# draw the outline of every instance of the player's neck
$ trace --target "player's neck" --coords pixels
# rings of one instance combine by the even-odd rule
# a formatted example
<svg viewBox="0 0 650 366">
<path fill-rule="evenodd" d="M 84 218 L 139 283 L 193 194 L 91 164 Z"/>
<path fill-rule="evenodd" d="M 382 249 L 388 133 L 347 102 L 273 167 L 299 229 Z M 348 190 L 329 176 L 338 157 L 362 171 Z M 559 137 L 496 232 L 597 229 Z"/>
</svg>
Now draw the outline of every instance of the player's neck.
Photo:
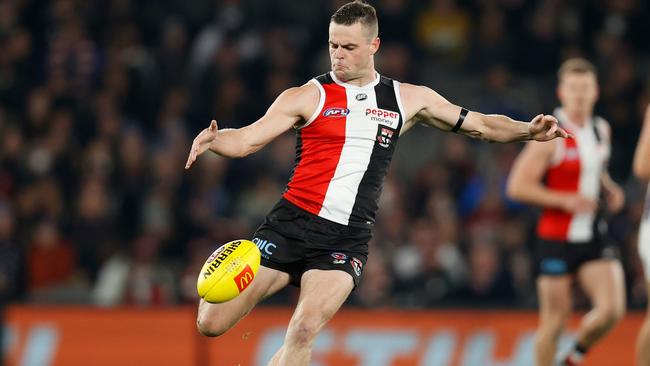
<svg viewBox="0 0 650 366">
<path fill-rule="evenodd" d="M 563 108 L 566 115 L 569 121 L 573 124 L 578 126 L 583 127 L 592 116 L 592 112 L 588 111 L 572 110 L 565 108 Z"/>
<path fill-rule="evenodd" d="M 359 76 L 351 78 L 347 80 L 340 79 L 344 83 L 361 87 L 373 83 L 377 78 L 377 72 L 372 67 L 369 71 L 359 75 Z"/>
</svg>

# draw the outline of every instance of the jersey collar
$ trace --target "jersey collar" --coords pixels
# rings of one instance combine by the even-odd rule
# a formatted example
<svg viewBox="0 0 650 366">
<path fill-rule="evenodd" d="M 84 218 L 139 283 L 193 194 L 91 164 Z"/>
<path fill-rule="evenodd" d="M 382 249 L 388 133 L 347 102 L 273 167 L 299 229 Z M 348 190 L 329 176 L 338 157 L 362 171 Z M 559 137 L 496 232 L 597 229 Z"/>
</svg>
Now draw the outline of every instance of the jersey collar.
<svg viewBox="0 0 650 366">
<path fill-rule="evenodd" d="M 592 128 L 590 127 L 593 122 L 593 118 L 589 118 L 585 121 L 583 125 L 581 126 L 572 122 L 569 118 L 565 111 L 560 106 L 554 110 L 554 114 L 557 118 L 560 124 L 568 128 L 573 131 L 580 131 L 586 128 Z"/>
<path fill-rule="evenodd" d="M 372 87 L 374 87 L 379 83 L 381 78 L 380 74 L 375 71 L 376 79 L 371 82 L 365 85 L 361 86 L 346 83 L 337 79 L 333 71 L 330 71 L 330 76 L 334 82 L 338 84 L 347 88 L 360 89 L 364 89 Z"/>
</svg>

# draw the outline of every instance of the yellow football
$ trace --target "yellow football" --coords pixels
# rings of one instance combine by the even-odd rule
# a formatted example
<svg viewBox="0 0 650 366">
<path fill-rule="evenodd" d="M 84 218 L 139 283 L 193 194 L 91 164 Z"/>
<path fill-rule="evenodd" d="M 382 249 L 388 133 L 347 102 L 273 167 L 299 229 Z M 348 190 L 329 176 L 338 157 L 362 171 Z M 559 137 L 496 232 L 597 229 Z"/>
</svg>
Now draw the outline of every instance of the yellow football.
<svg viewBox="0 0 650 366">
<path fill-rule="evenodd" d="M 198 277 L 197 282 L 197 289 L 200 297 L 211 303 L 220 303 L 228 301 L 236 297 L 250 285 L 258 271 L 260 264 L 261 255 L 259 250 L 253 242 L 248 240 L 236 240 L 225 244 L 213 252 L 204 264 Z"/>
</svg>

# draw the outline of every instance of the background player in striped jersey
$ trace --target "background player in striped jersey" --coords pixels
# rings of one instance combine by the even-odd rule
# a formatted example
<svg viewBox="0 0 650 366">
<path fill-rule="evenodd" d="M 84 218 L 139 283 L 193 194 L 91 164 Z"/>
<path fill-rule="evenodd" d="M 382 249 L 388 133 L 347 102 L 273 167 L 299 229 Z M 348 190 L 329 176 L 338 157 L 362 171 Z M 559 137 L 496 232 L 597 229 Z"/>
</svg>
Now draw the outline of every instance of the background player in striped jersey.
<svg viewBox="0 0 650 366">
<path fill-rule="evenodd" d="M 592 114 L 598 97 L 597 75 L 594 66 L 584 59 L 569 59 L 561 66 L 558 73 L 559 82 L 557 94 L 562 106 L 554 112 L 560 123 L 574 138 L 544 143 L 534 142 L 527 144 L 513 166 L 508 184 L 508 194 L 514 199 L 543 207 L 543 211 L 537 226 L 538 241 L 536 250 L 538 270 L 537 288 L 540 307 L 540 320 L 536 336 L 536 360 L 538 366 L 553 365 L 557 342 L 572 308 L 571 289 L 574 275 L 592 303 L 592 310 L 584 316 L 578 331 L 576 344 L 567 356 L 562 359 L 562 364 L 571 365 L 579 363 L 588 349 L 611 329 L 624 314 L 625 304 L 624 278 L 622 268 L 606 238 L 606 224 L 602 219 L 604 212 L 603 203 L 611 213 L 620 211 L 624 203 L 624 191 L 608 176 L 607 165 L 610 153 L 610 130 L 607 122 Z M 603 192 L 605 203 L 598 199 Z"/>
<path fill-rule="evenodd" d="M 635 175 L 642 180 L 648 182 L 645 205 L 640 227 L 638 243 L 639 254 L 643 264 L 646 278 L 646 286 L 648 294 L 650 294 L 650 181 L 650 141 L 650 104 L 646 110 L 644 125 L 635 154 L 633 167 Z M 637 364 L 640 366 L 650 366 L 650 304 L 647 309 L 646 319 L 638 337 L 637 344 Z"/>
<path fill-rule="evenodd" d="M 313 342 L 317 334 L 343 303 L 360 279 L 366 258 L 380 192 L 399 135 L 419 123 L 489 141 L 508 142 L 534 139 L 544 141 L 568 136 L 553 116 L 538 115 L 531 123 L 518 122 L 504 116 L 490 116 L 468 111 L 451 103 L 427 87 L 405 84 L 381 76 L 375 71 L 374 56 L 380 45 L 375 8 L 363 2 L 357 1 L 343 5 L 332 17 L 329 28 L 329 49 L 332 71 L 314 79 L 302 86 L 285 90 L 276 100 L 262 118 L 244 128 L 219 130 L 215 120 L 195 138 L 186 165 L 188 169 L 199 155 L 209 150 L 225 157 L 243 157 L 260 149 L 279 135 L 293 128 L 297 134 L 296 163 L 293 175 L 283 196 L 254 235 L 253 240 L 263 247 L 262 266 L 251 285 L 237 298 L 222 304 L 200 303 L 197 321 L 198 330 L 204 335 L 217 336 L 231 328 L 261 300 L 291 283 L 301 287 L 298 303 L 288 327 L 284 344 L 271 360 L 271 365 L 308 365 Z"/>
</svg>

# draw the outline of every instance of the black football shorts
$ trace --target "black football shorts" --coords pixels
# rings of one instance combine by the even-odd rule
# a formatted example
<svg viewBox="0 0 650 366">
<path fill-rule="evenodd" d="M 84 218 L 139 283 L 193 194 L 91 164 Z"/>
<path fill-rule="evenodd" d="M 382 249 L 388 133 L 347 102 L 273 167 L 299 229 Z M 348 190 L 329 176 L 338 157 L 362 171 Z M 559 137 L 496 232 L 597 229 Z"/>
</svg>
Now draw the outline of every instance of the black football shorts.
<svg viewBox="0 0 650 366">
<path fill-rule="evenodd" d="M 590 261 L 604 259 L 616 260 L 620 257 L 618 247 L 612 244 L 606 244 L 603 240 L 595 239 L 589 242 L 583 243 L 575 243 L 538 239 L 536 251 L 537 275 L 549 275 L 554 276 L 558 275 L 575 274 L 582 265 Z"/>
<path fill-rule="evenodd" d="M 359 284 L 364 265 L 366 264 L 368 252 L 368 243 L 372 237 L 371 228 L 352 227 L 332 222 L 303 210 L 282 198 L 268 214 L 264 222 L 256 231 L 252 240 L 259 248 L 262 256 L 261 265 L 284 272 L 289 274 L 293 285 L 299 287 L 302 274 L 311 269 L 332 270 L 340 270 L 352 275 L 355 287 Z"/>
</svg>

